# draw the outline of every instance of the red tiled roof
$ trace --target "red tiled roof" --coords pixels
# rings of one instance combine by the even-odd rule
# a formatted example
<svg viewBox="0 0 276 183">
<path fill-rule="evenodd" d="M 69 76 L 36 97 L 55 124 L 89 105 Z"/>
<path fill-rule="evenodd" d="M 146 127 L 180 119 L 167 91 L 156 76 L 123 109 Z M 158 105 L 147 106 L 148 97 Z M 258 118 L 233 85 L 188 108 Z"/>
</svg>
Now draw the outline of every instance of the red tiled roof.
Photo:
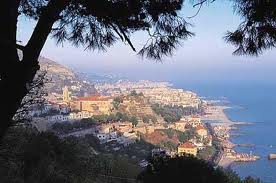
<svg viewBox="0 0 276 183">
<path fill-rule="evenodd" d="M 82 101 L 106 101 L 110 98 L 108 97 L 100 96 L 96 95 L 98 96 L 91 96 L 85 97 L 81 97 L 77 100 Z"/>
<path fill-rule="evenodd" d="M 200 129 L 206 130 L 204 129 L 206 128 L 201 125 L 200 125 L 196 127 L 196 130 L 202 130 Z"/>
<path fill-rule="evenodd" d="M 178 147 L 183 148 L 195 148 L 197 147 L 193 144 L 189 142 L 186 142 L 182 144 Z"/>
</svg>

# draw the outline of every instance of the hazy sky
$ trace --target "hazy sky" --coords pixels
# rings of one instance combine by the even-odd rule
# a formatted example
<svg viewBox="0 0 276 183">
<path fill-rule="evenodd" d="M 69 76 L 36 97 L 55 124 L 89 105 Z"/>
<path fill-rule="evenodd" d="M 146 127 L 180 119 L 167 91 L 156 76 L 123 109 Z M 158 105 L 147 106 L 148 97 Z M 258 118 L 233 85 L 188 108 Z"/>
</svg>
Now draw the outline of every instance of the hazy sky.
<svg viewBox="0 0 276 183">
<path fill-rule="evenodd" d="M 189 29 L 197 35 L 182 43 L 182 47 L 178 48 L 173 56 L 168 58 L 164 58 L 162 63 L 157 63 L 153 61 L 141 58 L 126 45 L 118 42 L 106 52 L 90 51 L 85 51 L 82 47 L 76 48 L 67 43 L 62 46 L 56 46 L 55 41 L 49 38 L 41 54 L 62 64 L 87 72 L 98 73 L 111 73 L 120 74 L 135 79 L 149 79 L 189 81 L 199 81 L 230 80 L 236 82 L 242 80 L 261 81 L 274 79 L 276 75 L 276 49 L 265 52 L 261 57 L 243 57 L 231 56 L 234 48 L 224 42 L 223 37 L 227 30 L 234 30 L 240 22 L 239 16 L 234 15 L 232 5 L 227 1 L 220 0 L 213 3 L 208 6 L 203 7 L 201 11 L 195 18 L 187 19 L 194 26 Z M 19 29 L 19 39 L 25 44 L 35 24 L 35 23 L 25 18 L 20 18 Z M 145 40 L 143 34 L 135 34 L 131 39 L 137 49 L 141 48 Z M 181 14 L 185 17 L 194 15 L 197 10 L 196 8 L 192 8 L 191 4 L 187 3 Z"/>
</svg>

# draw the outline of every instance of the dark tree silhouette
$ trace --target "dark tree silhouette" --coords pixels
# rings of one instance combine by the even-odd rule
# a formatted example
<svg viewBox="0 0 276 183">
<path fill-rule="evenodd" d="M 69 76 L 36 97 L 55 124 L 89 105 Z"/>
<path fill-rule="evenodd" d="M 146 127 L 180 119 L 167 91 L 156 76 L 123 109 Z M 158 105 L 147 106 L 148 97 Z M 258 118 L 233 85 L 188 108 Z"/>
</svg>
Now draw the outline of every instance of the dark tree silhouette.
<svg viewBox="0 0 276 183">
<path fill-rule="evenodd" d="M 143 183 L 150 183 L 154 182 L 165 183 L 171 182 L 204 183 L 260 183 L 260 179 L 255 179 L 251 177 L 247 177 L 243 180 L 240 179 L 239 176 L 229 169 L 230 170 L 224 170 L 220 167 L 216 168 L 212 165 L 203 160 L 198 159 L 194 157 L 188 156 L 181 156 L 179 157 L 173 157 L 175 158 L 167 157 L 158 157 L 151 159 L 150 164 L 138 177 L 138 180 Z"/>
<path fill-rule="evenodd" d="M 274 48 L 276 45 L 276 0 L 234 0 L 235 9 L 238 14 L 242 16 L 243 20 L 236 31 L 232 32 L 228 32 L 224 39 L 237 47 L 234 54 L 238 55 L 242 55 L 246 54 L 251 55 L 257 55 L 261 54 L 264 50 Z"/>
</svg>

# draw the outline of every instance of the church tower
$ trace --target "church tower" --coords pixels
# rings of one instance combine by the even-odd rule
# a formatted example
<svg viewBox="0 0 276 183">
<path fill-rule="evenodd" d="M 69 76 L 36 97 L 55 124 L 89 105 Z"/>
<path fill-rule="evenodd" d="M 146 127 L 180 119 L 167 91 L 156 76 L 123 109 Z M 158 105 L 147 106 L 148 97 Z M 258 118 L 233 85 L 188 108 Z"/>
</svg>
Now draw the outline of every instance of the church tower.
<svg viewBox="0 0 276 183">
<path fill-rule="evenodd" d="M 63 89 L 63 101 L 65 102 L 69 102 L 71 100 L 70 95 L 70 94 L 69 90 L 67 86 L 66 85 Z"/>
</svg>

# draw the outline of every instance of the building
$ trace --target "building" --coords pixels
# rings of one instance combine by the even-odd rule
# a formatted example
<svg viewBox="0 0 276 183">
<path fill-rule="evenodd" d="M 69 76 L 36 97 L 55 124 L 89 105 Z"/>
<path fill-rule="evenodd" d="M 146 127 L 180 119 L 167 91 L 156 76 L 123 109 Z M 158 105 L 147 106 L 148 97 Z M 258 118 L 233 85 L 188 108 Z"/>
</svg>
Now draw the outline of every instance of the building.
<svg viewBox="0 0 276 183">
<path fill-rule="evenodd" d="M 47 119 L 48 121 L 53 122 L 65 122 L 69 121 L 69 116 L 67 115 L 54 115 L 52 116 L 48 116 Z"/>
<path fill-rule="evenodd" d="M 200 125 L 199 124 L 196 128 L 196 131 L 198 135 L 202 138 L 206 138 L 208 134 L 207 130 L 204 126 Z"/>
<path fill-rule="evenodd" d="M 186 155 L 184 154 L 192 155 L 196 156 L 197 154 L 197 147 L 193 144 L 187 141 L 187 142 L 184 143 L 178 146 L 178 154 L 181 155 Z"/>
<path fill-rule="evenodd" d="M 77 100 L 75 102 L 74 108 L 77 110 L 82 111 L 86 111 L 91 113 L 95 115 L 106 114 L 110 114 L 111 110 L 113 106 L 112 104 L 113 100 L 111 98 L 103 96 L 95 95 L 96 96 L 81 97 Z"/>
<path fill-rule="evenodd" d="M 187 123 L 188 122 L 184 119 L 180 119 L 182 120 L 175 122 L 174 127 L 174 129 L 180 131 L 184 132 L 185 131 L 185 127 Z"/>
<path fill-rule="evenodd" d="M 69 115 L 69 119 L 72 120 L 80 120 L 85 118 L 89 118 L 92 117 L 92 114 L 86 111 L 82 111 L 80 112 L 71 112 Z"/>
<path fill-rule="evenodd" d="M 187 121 L 188 119 L 188 125 L 192 126 L 193 127 L 197 127 L 197 126 L 202 124 L 201 119 L 200 117 L 196 116 L 192 116 L 188 117 Z"/>
<path fill-rule="evenodd" d="M 65 103 L 70 102 L 71 99 L 69 90 L 67 86 L 66 85 L 63 89 L 63 102 L 67 102 Z"/>
<path fill-rule="evenodd" d="M 121 136 L 117 138 L 117 143 L 118 143 L 124 146 L 125 147 L 129 146 L 131 144 L 135 143 L 135 139 L 124 137 L 126 136 Z"/>
</svg>

